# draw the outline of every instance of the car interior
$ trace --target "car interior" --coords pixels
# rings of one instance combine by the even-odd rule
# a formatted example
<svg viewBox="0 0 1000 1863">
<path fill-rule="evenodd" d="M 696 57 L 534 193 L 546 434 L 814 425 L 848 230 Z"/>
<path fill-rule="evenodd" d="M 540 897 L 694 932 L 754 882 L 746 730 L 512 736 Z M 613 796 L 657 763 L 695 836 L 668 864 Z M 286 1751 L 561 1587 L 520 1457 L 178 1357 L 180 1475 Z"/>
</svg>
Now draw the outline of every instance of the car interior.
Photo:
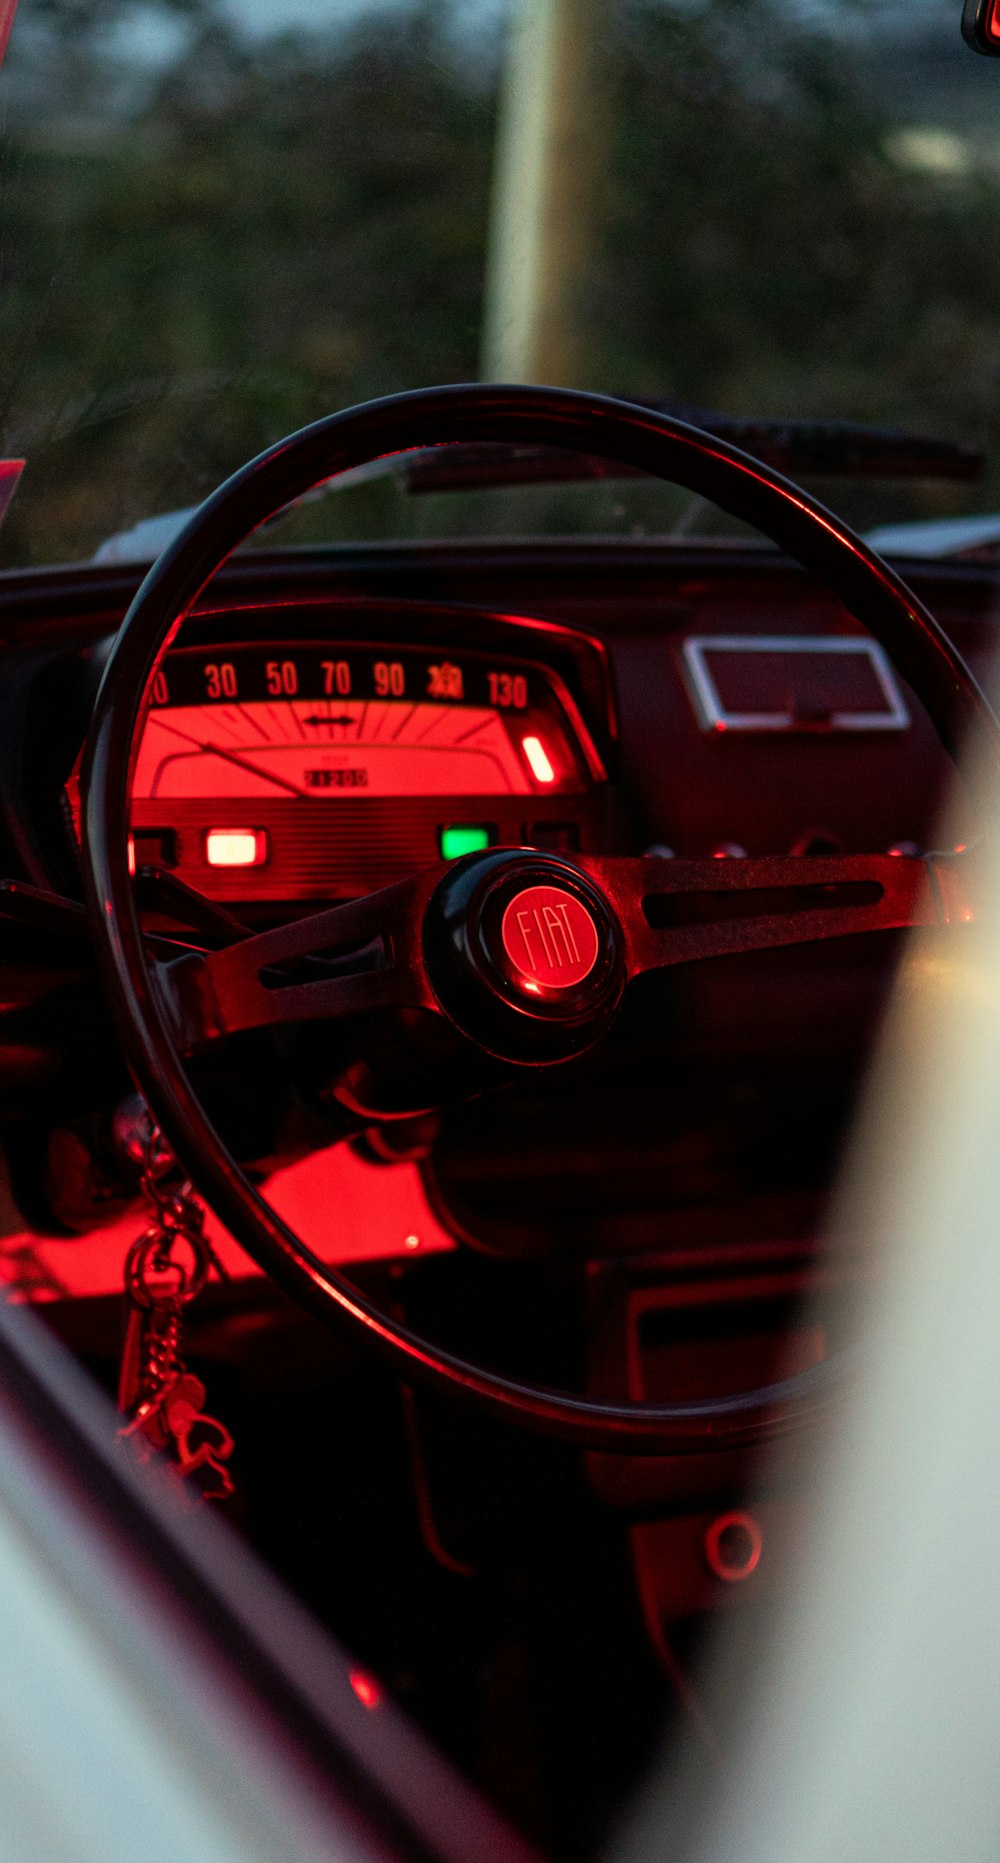
<svg viewBox="0 0 1000 1863">
<path fill-rule="evenodd" d="M 0 1276 L 9 1305 L 30 1307 L 117 1407 L 113 1454 L 167 1467 L 179 1511 L 212 1511 L 349 1654 L 362 1708 L 390 1698 L 482 1800 L 538 1854 L 580 1863 L 602 1853 L 664 1744 L 687 1762 L 694 1821 L 753 1705 L 752 1681 L 703 1697 L 701 1659 L 720 1636 L 749 1653 L 766 1637 L 816 1485 L 816 1428 L 850 1375 L 850 1342 L 878 1271 L 835 1195 L 910 927 L 950 944 L 976 916 L 977 789 L 952 789 L 956 758 L 973 737 L 995 762 L 998 730 L 990 709 L 998 580 L 989 434 L 982 425 L 858 387 L 778 407 L 770 389 L 733 388 L 734 411 L 628 379 L 415 368 L 333 401 L 260 393 L 247 434 L 207 384 L 196 417 L 218 427 L 175 511 L 151 480 L 121 498 L 147 456 L 115 455 L 111 523 L 95 498 L 118 413 L 84 409 L 89 448 L 70 470 L 50 433 L 32 491 L 32 449 L 10 414 L 0 543 L 0 1142 Z M 217 107 L 213 10 L 199 8 L 203 94 L 172 44 L 155 52 L 155 83 L 202 136 Z M 391 62 L 361 5 L 329 69 L 374 108 L 392 105 Z M 73 13 L 23 3 L 10 44 L 68 43 Z M 715 45 L 711 22 L 654 4 L 625 10 L 643 27 Z M 421 75 L 430 13 L 402 9 L 398 55 Z M 958 257 L 958 180 L 926 165 L 904 170 L 910 189 L 946 190 Z M 123 79 L 120 42 L 107 120 L 148 122 Z M 108 22 L 82 11 L 76 53 L 99 64 Z M 945 7 L 957 71 L 984 77 Z M 65 153 L 25 139 L 29 181 Z M 295 59 L 273 24 L 260 71 Z M 767 13 L 775 47 L 814 30 Z M 141 396 L 119 414 L 163 439 Z M 917 40 L 900 45 L 900 68 L 922 69 Z M 848 59 L 834 20 L 822 57 Z"/>
</svg>

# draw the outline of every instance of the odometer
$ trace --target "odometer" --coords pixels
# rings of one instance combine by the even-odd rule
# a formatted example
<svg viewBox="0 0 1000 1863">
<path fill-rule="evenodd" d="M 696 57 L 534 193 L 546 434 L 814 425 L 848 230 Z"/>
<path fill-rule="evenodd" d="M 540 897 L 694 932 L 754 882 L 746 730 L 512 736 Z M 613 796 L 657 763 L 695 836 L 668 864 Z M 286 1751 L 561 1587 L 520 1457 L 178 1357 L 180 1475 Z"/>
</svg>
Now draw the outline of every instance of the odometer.
<svg viewBox="0 0 1000 1863">
<path fill-rule="evenodd" d="M 133 829 L 137 858 L 173 867 L 190 885 L 221 898 L 293 899 L 361 891 L 438 860 L 457 844 L 524 844 L 552 800 L 557 810 L 540 824 L 574 843 L 572 798 L 581 798 L 594 781 L 596 755 L 564 691 L 546 669 L 479 654 L 313 642 L 218 649 L 180 648 L 168 656 L 154 683 L 133 779 Z"/>
</svg>

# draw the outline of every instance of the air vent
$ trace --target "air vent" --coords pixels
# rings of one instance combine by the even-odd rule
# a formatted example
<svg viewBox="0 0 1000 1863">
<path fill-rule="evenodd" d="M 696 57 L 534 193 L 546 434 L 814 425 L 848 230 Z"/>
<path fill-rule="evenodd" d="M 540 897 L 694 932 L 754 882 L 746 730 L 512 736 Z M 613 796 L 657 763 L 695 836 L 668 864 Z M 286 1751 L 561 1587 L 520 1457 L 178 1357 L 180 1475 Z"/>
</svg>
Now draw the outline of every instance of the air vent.
<svg viewBox="0 0 1000 1863">
<path fill-rule="evenodd" d="M 890 731 L 907 729 L 910 718 L 892 668 L 882 648 L 871 639 L 840 637 L 731 636 L 690 636 L 683 645 L 683 660 L 688 686 L 700 724 L 705 731 L 806 733 Z"/>
</svg>

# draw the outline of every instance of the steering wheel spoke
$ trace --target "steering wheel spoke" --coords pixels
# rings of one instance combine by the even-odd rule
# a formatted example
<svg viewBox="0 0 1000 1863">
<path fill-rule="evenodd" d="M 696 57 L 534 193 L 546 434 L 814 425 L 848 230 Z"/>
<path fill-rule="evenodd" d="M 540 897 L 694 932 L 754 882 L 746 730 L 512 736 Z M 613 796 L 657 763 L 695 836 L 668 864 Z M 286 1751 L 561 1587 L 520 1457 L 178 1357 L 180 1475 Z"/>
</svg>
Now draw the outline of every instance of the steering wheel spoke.
<svg viewBox="0 0 1000 1863">
<path fill-rule="evenodd" d="M 955 914 L 956 900 L 946 905 L 933 858 L 879 856 L 815 857 L 769 856 L 740 859 L 587 859 L 585 868 L 607 893 L 625 932 L 627 971 L 630 979 L 650 970 L 741 953 L 797 945 L 863 933 L 948 922 Z"/>
<path fill-rule="evenodd" d="M 155 969 L 157 992 L 180 1049 L 188 1054 L 247 1029 L 366 1014 L 378 1009 L 433 1008 L 434 999 L 426 980 L 420 945 L 420 929 L 424 908 L 438 875 L 430 871 L 362 899 L 345 903 L 238 940 L 217 951 L 187 953 Z"/>
</svg>

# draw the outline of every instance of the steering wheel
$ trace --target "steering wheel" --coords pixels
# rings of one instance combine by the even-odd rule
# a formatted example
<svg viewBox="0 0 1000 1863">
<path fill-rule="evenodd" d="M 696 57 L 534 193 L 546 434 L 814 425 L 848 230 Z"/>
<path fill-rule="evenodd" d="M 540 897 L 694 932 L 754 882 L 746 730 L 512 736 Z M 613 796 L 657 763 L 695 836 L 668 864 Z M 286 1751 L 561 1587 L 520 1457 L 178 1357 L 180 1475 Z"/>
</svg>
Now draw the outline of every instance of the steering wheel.
<svg viewBox="0 0 1000 1863">
<path fill-rule="evenodd" d="M 216 1214 L 251 1257 L 305 1307 L 365 1349 L 380 1353 L 397 1375 L 474 1403 L 491 1415 L 594 1448 L 652 1454 L 732 1447 L 800 1428 L 827 1405 L 846 1368 L 846 1353 L 755 1392 L 674 1404 L 597 1400 L 512 1379 L 439 1348 L 393 1319 L 320 1258 L 277 1216 L 231 1155 L 192 1087 L 182 1056 L 243 1029 L 348 1017 L 354 1030 L 376 1026 L 409 1077 L 498 1078 L 555 1064 L 585 1051 L 606 1032 L 631 981 L 653 968 L 883 928 L 951 922 L 965 916 L 960 860 L 878 857 L 669 860 L 556 856 L 529 850 L 490 850 L 435 868 L 368 896 L 167 964 L 153 958 L 141 931 L 127 857 L 131 779 L 146 702 L 161 659 L 210 578 L 238 544 L 272 514 L 323 480 L 391 453 L 469 441 L 555 446 L 594 454 L 678 483 L 758 528 L 827 585 L 882 645 L 922 702 L 952 755 L 975 730 L 993 764 L 1000 764 L 1000 728 L 962 659 L 902 580 L 828 511 L 762 463 L 702 431 L 635 405 L 574 391 L 522 386 L 458 385 L 384 398 L 321 420 L 267 450 L 212 494 L 148 573 L 119 631 L 98 696 L 83 766 L 83 857 L 86 893 L 100 971 L 134 1078 L 182 1165 Z"/>
</svg>

